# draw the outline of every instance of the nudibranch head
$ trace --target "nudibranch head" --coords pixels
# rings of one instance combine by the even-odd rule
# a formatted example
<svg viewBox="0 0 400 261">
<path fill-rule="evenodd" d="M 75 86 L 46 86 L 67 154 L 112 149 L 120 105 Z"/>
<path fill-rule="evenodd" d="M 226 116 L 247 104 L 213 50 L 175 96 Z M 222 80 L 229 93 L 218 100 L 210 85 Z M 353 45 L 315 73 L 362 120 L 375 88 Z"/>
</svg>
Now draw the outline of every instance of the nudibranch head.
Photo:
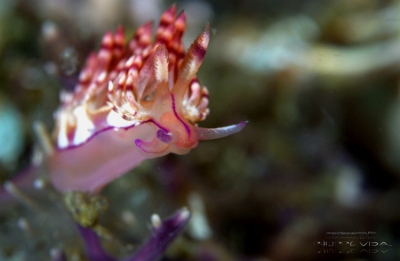
<svg viewBox="0 0 400 261">
<path fill-rule="evenodd" d="M 214 129 L 197 128 L 196 123 L 205 119 L 209 113 L 208 104 L 208 89 L 200 84 L 196 75 L 205 55 L 208 46 L 210 34 L 208 24 L 186 52 L 181 39 L 186 27 L 186 18 L 183 12 L 176 16 L 176 8 L 174 4 L 162 14 L 154 41 L 152 41 L 152 22 L 140 26 L 130 41 L 126 45 L 123 28 L 119 27 L 114 34 L 107 32 L 103 38 L 99 52 L 88 57 L 86 64 L 80 75 L 78 83 L 73 93 L 62 92 L 61 97 L 62 104 L 55 115 L 57 125 L 55 130 L 56 150 L 49 158 L 50 177 L 56 188 L 61 191 L 69 191 L 73 190 L 95 192 L 114 179 L 137 165 L 145 159 L 158 157 L 169 153 L 184 154 L 195 148 L 200 140 L 215 139 L 238 132 L 244 127 L 245 123 Z"/>
</svg>

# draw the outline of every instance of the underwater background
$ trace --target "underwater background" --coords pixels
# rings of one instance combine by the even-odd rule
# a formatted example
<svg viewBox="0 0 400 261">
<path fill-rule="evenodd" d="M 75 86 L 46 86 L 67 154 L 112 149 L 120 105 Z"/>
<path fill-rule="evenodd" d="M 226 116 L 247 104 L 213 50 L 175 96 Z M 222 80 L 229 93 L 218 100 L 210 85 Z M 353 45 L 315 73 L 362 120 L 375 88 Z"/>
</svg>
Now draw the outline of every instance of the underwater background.
<svg viewBox="0 0 400 261">
<path fill-rule="evenodd" d="M 102 193 L 109 201 L 109 209 L 101 215 L 99 222 L 119 240 L 103 240 L 103 246 L 113 256 L 123 258 L 138 249 L 150 233 L 150 218 L 155 212 L 164 219 L 186 205 L 191 212 L 191 220 L 182 234 L 170 247 L 161 260 L 197 260 L 201 261 L 226 260 L 282 261 L 287 260 L 400 260 L 400 0 L 394 0 L 298 0 L 294 1 L 252 0 L 177 1 L 145 0 L 1 0 L 0 5 L 0 183 L 14 178 L 36 159 L 37 140 L 32 129 L 33 122 L 42 121 L 50 131 L 54 128 L 53 115 L 59 104 L 58 91 L 73 89 L 86 57 L 90 52 L 98 49 L 105 31 L 114 31 L 123 24 L 129 37 L 141 23 L 156 19 L 171 4 L 176 3 L 178 11 L 185 10 L 188 24 L 184 37 L 186 48 L 203 29 L 206 21 L 210 21 L 211 37 L 206 57 L 198 73 L 199 81 L 209 89 L 210 115 L 199 127 L 225 126 L 245 120 L 249 123 L 241 132 L 223 139 L 201 142 L 197 148 L 185 156 L 172 155 L 147 161 L 106 187 Z M 63 252 L 65 260 L 88 260 L 83 243 L 73 222 L 64 209 L 59 195 L 50 188 L 25 191 L 22 185 L 23 203 L 10 199 L 0 200 L 0 260 L 55 260 L 56 252 Z"/>
</svg>

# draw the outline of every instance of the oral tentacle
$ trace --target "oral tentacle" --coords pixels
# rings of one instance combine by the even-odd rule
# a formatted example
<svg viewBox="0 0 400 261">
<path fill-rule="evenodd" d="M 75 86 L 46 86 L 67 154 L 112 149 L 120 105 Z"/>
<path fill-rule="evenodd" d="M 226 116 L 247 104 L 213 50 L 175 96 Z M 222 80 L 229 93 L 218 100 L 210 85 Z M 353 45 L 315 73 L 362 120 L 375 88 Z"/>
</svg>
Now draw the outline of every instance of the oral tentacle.
<svg viewBox="0 0 400 261">
<path fill-rule="evenodd" d="M 236 133 L 242 130 L 245 126 L 247 122 L 248 121 L 243 121 L 237 124 L 218 128 L 205 128 L 195 127 L 194 129 L 198 136 L 199 141 L 200 140 L 209 140 L 222 138 Z"/>
<path fill-rule="evenodd" d="M 158 154 L 163 152 L 167 150 L 169 146 L 168 143 L 162 142 L 160 144 L 160 140 L 157 138 L 159 137 L 154 137 L 152 141 L 147 142 L 140 139 L 136 139 L 134 144 L 144 152 L 147 153 Z"/>
</svg>

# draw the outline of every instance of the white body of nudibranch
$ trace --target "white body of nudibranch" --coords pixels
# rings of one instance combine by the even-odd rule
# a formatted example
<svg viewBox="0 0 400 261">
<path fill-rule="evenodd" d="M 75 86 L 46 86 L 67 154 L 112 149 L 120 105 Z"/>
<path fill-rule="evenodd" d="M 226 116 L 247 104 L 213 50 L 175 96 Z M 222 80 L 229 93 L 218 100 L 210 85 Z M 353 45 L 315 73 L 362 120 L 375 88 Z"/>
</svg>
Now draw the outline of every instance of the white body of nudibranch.
<svg viewBox="0 0 400 261">
<path fill-rule="evenodd" d="M 89 56 L 73 93 L 61 93 L 62 104 L 56 113 L 55 146 L 47 159 L 51 182 L 57 190 L 64 192 L 71 191 L 98 192 L 107 184 L 147 159 L 163 156 L 169 153 L 184 154 L 195 148 L 200 140 L 214 139 L 230 135 L 243 129 L 245 122 L 225 127 L 213 129 L 198 128 L 195 123 L 204 119 L 208 114 L 208 92 L 206 87 L 200 85 L 196 75 L 205 55 L 209 40 L 209 26 L 195 40 L 186 53 L 181 40 L 186 25 L 184 12 L 175 17 L 176 8 L 174 4 L 162 14 L 154 42 L 152 42 L 152 23 L 141 26 L 131 40 L 126 45 L 122 26 L 114 34 L 106 32 L 99 52 Z"/>
</svg>

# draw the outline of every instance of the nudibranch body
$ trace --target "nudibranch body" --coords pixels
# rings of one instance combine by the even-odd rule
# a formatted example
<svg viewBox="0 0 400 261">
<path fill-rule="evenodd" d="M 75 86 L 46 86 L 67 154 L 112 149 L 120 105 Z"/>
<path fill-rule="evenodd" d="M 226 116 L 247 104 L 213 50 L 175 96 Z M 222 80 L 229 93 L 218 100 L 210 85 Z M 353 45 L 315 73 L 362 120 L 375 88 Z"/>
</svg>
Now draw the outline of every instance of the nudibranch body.
<svg viewBox="0 0 400 261">
<path fill-rule="evenodd" d="M 183 12 L 176 16 L 176 7 L 174 4 L 162 14 L 155 38 L 152 43 L 152 22 L 141 26 L 130 41 L 126 44 L 122 26 L 114 34 L 106 32 L 98 53 L 89 56 L 73 93 L 62 92 L 61 97 L 61 106 L 55 114 L 56 126 L 54 135 L 56 148 L 49 156 L 48 163 L 51 180 L 56 189 L 62 192 L 72 191 L 97 192 L 108 183 L 130 170 L 146 159 L 158 157 L 171 153 L 185 154 L 197 146 L 199 140 L 217 139 L 237 132 L 244 128 L 245 123 L 214 129 L 197 128 L 196 122 L 204 120 L 209 113 L 207 88 L 201 85 L 195 76 L 205 56 L 209 40 L 209 29 L 207 24 L 204 31 L 195 40 L 186 53 L 181 39 L 186 27 L 185 16 Z"/>
</svg>

